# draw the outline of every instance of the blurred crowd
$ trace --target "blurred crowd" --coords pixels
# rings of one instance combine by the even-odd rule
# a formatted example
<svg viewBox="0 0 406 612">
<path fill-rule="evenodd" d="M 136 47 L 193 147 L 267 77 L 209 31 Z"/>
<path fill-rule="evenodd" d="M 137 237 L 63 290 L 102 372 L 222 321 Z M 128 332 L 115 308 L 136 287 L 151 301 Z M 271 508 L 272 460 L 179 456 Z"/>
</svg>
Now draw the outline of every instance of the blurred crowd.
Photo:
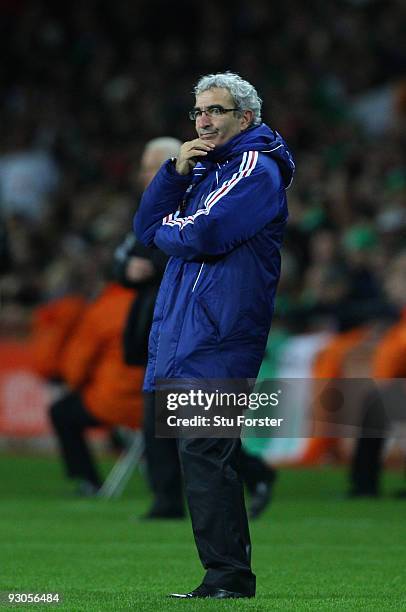
<svg viewBox="0 0 406 612">
<path fill-rule="evenodd" d="M 113 251 L 129 230 L 140 192 L 139 159 L 146 140 L 165 135 L 187 140 L 195 133 L 186 113 L 193 104 L 191 89 L 200 74 L 231 69 L 254 83 L 264 101 L 263 119 L 285 137 L 297 161 L 297 176 L 289 195 L 290 222 L 283 254 L 283 271 L 277 304 L 277 320 L 297 331 L 314 322 L 342 332 L 377 314 L 394 315 L 383 290 L 388 265 L 406 246 L 406 93 L 405 4 L 401 1 L 347 0 L 270 3 L 266 0 L 192 3 L 181 0 L 175 5 L 154 0 L 53 3 L 42 0 L 3 0 L 0 5 L 2 54 L 0 115 L 1 333 L 24 333 L 34 306 L 76 290 L 91 298 L 98 291 L 101 277 L 111 265 Z"/>
</svg>

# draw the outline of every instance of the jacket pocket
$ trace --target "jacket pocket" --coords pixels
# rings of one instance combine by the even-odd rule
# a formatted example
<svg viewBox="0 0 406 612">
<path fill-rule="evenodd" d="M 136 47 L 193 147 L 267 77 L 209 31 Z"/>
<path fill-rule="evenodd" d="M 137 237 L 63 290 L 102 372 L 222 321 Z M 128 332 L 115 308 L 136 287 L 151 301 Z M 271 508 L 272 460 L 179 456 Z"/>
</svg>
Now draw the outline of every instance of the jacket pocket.
<svg viewBox="0 0 406 612">
<path fill-rule="evenodd" d="M 203 312 L 207 320 L 213 329 L 217 338 L 220 339 L 220 332 L 219 323 L 212 311 L 208 306 L 206 302 L 199 296 L 196 301 L 200 308 Z"/>
</svg>

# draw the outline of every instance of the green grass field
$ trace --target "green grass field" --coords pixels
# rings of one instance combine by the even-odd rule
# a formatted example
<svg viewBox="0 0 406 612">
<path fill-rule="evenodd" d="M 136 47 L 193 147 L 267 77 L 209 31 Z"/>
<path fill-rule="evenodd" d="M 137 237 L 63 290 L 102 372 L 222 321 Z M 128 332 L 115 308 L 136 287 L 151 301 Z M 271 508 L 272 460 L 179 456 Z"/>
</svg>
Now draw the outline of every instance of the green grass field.
<svg viewBox="0 0 406 612">
<path fill-rule="evenodd" d="M 135 476 L 123 497 L 115 501 L 75 499 L 68 483 L 63 479 L 57 458 L 4 456 L 0 458 L 1 503 L 0 508 L 0 591 L 60 592 L 64 599 L 60 605 L 0 605 L 0 609 L 20 609 L 86 611 L 138 610 L 143 611 L 236 609 L 257 611 L 268 610 L 300 611 L 406 610 L 406 502 L 392 500 L 389 493 L 401 484 L 401 474 L 386 473 L 384 483 L 386 495 L 379 501 L 364 500 L 347 501 L 340 498 L 346 487 L 346 474 L 342 469 L 281 470 L 272 506 L 252 527 L 254 571 L 257 575 L 257 597 L 253 600 L 171 600 L 165 596 L 169 591 L 188 591 L 200 583 L 202 572 L 195 550 L 189 521 L 142 522 L 136 517 L 146 509 L 150 498 L 140 474 Z"/>
</svg>

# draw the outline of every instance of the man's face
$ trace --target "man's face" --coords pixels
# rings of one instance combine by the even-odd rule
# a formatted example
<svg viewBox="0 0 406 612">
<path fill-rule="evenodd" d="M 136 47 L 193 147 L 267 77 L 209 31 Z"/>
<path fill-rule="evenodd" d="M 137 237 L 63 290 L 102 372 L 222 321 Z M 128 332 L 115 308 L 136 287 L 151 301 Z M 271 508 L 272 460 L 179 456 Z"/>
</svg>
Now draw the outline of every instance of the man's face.
<svg viewBox="0 0 406 612">
<path fill-rule="evenodd" d="M 145 190 L 156 174 L 164 162 L 169 157 L 167 153 L 161 149 L 153 148 L 147 148 L 142 155 L 138 176 L 138 180 L 141 188 Z"/>
<path fill-rule="evenodd" d="M 211 142 L 218 146 L 224 144 L 249 126 L 252 115 L 251 111 L 245 111 L 242 113 L 230 112 L 217 116 L 210 116 L 205 113 L 196 117 L 195 124 L 197 133 L 200 138 L 205 141 Z M 203 92 L 196 96 L 195 108 L 203 110 L 208 108 L 209 106 L 218 105 L 226 109 L 235 108 L 235 104 L 228 90 L 223 88 L 213 88 Z"/>
<path fill-rule="evenodd" d="M 392 303 L 404 309 L 406 302 L 406 253 L 402 252 L 394 259 L 388 267 L 386 273 L 385 287 L 387 296 L 388 296 Z"/>
</svg>

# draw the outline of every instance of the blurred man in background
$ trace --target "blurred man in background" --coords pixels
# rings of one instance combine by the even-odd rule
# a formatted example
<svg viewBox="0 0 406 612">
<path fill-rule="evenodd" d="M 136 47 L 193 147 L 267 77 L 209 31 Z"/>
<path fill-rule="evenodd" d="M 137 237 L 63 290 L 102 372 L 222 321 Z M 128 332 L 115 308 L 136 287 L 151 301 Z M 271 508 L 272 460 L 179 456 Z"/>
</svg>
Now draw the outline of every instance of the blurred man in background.
<svg viewBox="0 0 406 612">
<path fill-rule="evenodd" d="M 379 497 L 385 439 L 390 433 L 391 427 L 397 421 L 403 425 L 405 420 L 406 387 L 403 381 L 391 381 L 391 379 L 406 379 L 406 251 L 402 251 L 393 261 L 388 268 L 385 288 L 389 301 L 399 309 L 400 317 L 397 323 L 389 327 L 376 344 L 371 361 L 371 375 L 376 381 L 377 388 L 365 398 L 362 408 L 362 423 L 360 436 L 357 442 L 351 463 L 349 496 L 354 497 Z M 397 493 L 398 498 L 406 499 L 406 487 Z"/>
<path fill-rule="evenodd" d="M 122 334 L 130 306 L 134 298 L 134 291 L 126 288 L 111 280 L 110 275 L 106 272 L 103 284 L 98 295 L 86 306 L 59 356 L 59 375 L 67 387 L 67 392 L 51 405 L 49 412 L 50 418 L 59 442 L 60 449 L 67 476 L 76 481 L 78 494 L 84 496 L 96 495 L 103 481 L 94 460 L 86 437 L 87 431 L 91 428 L 111 428 L 118 425 L 139 429 L 141 422 L 141 387 L 144 369 L 140 367 L 127 366 L 124 361 L 122 351 Z"/>
<path fill-rule="evenodd" d="M 151 326 L 156 297 L 168 258 L 162 251 L 146 247 L 137 241 L 133 233 L 130 233 L 116 251 L 115 256 L 116 277 L 124 286 L 137 289 L 137 293 L 127 319 L 124 335 L 124 353 L 126 364 L 146 367 L 148 359 L 148 339 Z M 182 518 L 184 514 L 182 483 L 178 453 L 175 440 L 155 437 L 155 410 L 154 393 L 144 393 L 144 404 L 143 428 L 147 471 L 149 483 L 153 494 L 152 505 L 143 518 L 152 519 Z M 172 137 L 160 137 L 148 142 L 143 153 L 137 179 L 139 185 L 144 191 L 164 162 L 170 158 L 178 155 L 181 142 Z"/>
</svg>

